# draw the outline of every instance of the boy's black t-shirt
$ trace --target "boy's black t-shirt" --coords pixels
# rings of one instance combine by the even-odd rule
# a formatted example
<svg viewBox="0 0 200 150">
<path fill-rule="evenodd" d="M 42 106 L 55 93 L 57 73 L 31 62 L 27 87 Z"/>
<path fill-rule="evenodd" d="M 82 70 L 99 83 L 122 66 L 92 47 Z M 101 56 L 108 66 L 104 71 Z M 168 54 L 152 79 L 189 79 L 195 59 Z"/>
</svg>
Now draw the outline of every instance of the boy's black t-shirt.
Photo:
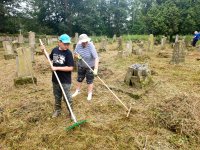
<svg viewBox="0 0 200 150">
<path fill-rule="evenodd" d="M 52 51 L 50 55 L 50 58 L 53 62 L 53 66 L 57 66 L 62 67 L 62 66 L 64 67 L 65 66 L 72 67 L 74 66 L 74 62 L 73 58 L 72 53 L 69 49 L 65 50 L 59 50 L 59 47 L 55 47 Z M 64 83 L 71 84 L 71 71 L 66 72 L 64 71 L 56 71 L 57 74 L 59 78 L 61 83 Z M 58 83 L 58 82 L 56 78 L 54 72 L 52 75 L 52 82 L 57 83 Z"/>
</svg>

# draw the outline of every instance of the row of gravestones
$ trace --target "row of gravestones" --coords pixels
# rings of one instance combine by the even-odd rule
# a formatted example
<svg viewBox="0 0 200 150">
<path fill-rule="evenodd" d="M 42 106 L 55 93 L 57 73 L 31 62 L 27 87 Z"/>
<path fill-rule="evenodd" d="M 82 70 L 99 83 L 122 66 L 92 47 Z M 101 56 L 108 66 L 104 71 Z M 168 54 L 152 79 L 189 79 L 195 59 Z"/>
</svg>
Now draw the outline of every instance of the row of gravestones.
<svg viewBox="0 0 200 150">
<path fill-rule="evenodd" d="M 142 55 L 145 50 L 144 49 L 144 43 L 141 41 L 133 44 L 132 41 L 128 41 L 126 44 L 126 48 L 127 49 L 123 50 L 123 42 L 122 37 L 119 37 L 118 40 L 118 56 L 121 57 L 126 57 L 131 55 L 132 54 L 138 55 Z M 185 62 L 186 48 L 185 37 L 183 37 L 180 41 L 178 35 L 176 35 L 175 42 L 173 45 L 173 49 L 172 58 L 170 62 L 172 64 L 178 64 L 184 62 Z M 150 34 L 149 36 L 148 43 L 148 47 L 147 51 L 153 51 L 154 47 L 154 38 L 153 34 Z M 100 48 L 99 51 L 101 52 L 106 51 L 107 41 L 104 37 L 101 42 Z M 167 47 L 166 46 L 167 37 L 163 36 L 161 40 L 161 50 L 163 50 Z"/>
<path fill-rule="evenodd" d="M 2 44 L 5 52 L 4 53 L 4 57 L 6 60 L 11 59 L 16 59 L 17 71 L 17 76 L 14 80 L 14 84 L 15 86 L 28 83 L 36 83 L 36 79 L 33 75 L 33 69 L 32 64 L 34 61 L 34 51 L 36 47 L 35 44 L 36 44 L 35 39 L 35 33 L 33 32 L 29 32 L 29 46 L 28 48 L 24 46 L 24 40 L 23 35 L 19 35 L 17 40 L 13 41 L 3 41 Z"/>
<path fill-rule="evenodd" d="M 36 47 L 36 42 L 35 33 L 33 32 L 29 32 L 29 47 L 25 47 L 24 44 L 23 35 L 20 34 L 18 40 L 13 42 L 7 41 L 3 41 L 3 47 L 5 51 L 4 57 L 6 60 L 16 58 L 17 66 L 17 76 L 14 80 L 14 85 L 16 86 L 29 83 L 33 83 L 36 84 L 37 82 L 37 80 L 35 76 L 34 78 L 33 71 L 33 67 L 32 65 L 34 61 L 34 55 Z M 43 42 L 48 45 L 58 41 L 58 38 L 52 38 L 48 37 L 44 39 L 43 38 Z M 75 37 L 77 38 L 76 40 L 78 41 L 78 36 L 76 33 Z"/>
<path fill-rule="evenodd" d="M 124 56 L 128 56 L 132 54 L 133 53 L 137 55 L 141 55 L 142 53 L 142 49 L 140 49 L 145 47 L 143 47 L 143 43 L 142 42 L 135 46 L 136 45 L 133 45 L 132 41 L 128 41 L 126 44 L 126 50 L 123 50 L 123 41 L 121 35 L 118 39 L 118 44 L 117 49 L 119 52 L 119 56 L 123 57 Z M 103 38 L 101 41 L 99 52 L 101 52 L 106 51 L 108 42 L 106 38 Z M 150 35 L 150 37 L 148 43 L 149 47 L 148 45 L 148 50 L 151 51 L 153 50 L 154 46 L 154 42 L 153 35 Z M 116 41 L 116 35 L 113 36 L 113 41 Z"/>
<path fill-rule="evenodd" d="M 6 60 L 15 58 L 16 52 L 17 52 L 16 49 L 20 47 L 23 47 L 24 43 L 24 40 L 23 35 L 20 34 L 17 40 L 13 41 L 3 41 L 2 43 L 4 51 L 4 57 Z M 30 49 L 34 52 L 35 48 L 35 33 L 33 32 L 29 32 L 29 45 Z"/>
<path fill-rule="evenodd" d="M 4 52 L 4 58 L 7 59 L 11 59 L 15 57 L 15 56 L 14 52 L 17 47 L 24 45 L 25 41 L 24 39 L 25 39 L 21 33 L 16 40 L 12 41 L 2 41 L 3 48 Z M 36 48 L 36 42 L 35 33 L 30 31 L 29 33 L 29 37 L 28 40 L 30 49 L 34 52 L 35 52 Z M 43 38 L 42 37 L 42 41 L 46 44 L 44 45 L 50 45 L 58 41 L 58 38 L 56 37 L 45 36 L 47 37 Z"/>
<path fill-rule="evenodd" d="M 132 54 L 138 55 L 142 55 L 144 50 L 144 43 L 142 41 L 133 43 L 132 41 L 128 41 L 126 44 L 126 48 L 124 51 L 123 46 L 123 42 L 122 37 L 119 37 L 118 40 L 118 56 L 121 57 L 126 57 L 131 55 Z M 148 51 L 153 51 L 154 47 L 154 38 L 152 34 L 149 36 L 148 43 Z"/>
</svg>

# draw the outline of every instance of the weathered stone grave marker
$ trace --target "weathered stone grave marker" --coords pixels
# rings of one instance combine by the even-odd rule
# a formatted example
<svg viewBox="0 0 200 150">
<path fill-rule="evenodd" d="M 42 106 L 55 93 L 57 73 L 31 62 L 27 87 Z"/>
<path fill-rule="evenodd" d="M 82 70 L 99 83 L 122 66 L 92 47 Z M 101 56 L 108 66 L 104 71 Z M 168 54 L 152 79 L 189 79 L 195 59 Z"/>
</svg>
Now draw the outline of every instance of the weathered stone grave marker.
<svg viewBox="0 0 200 150">
<path fill-rule="evenodd" d="M 37 81 L 37 80 L 33 75 L 33 71 L 31 59 L 31 51 L 28 49 L 27 49 L 20 47 L 21 48 L 17 48 L 16 53 L 17 51 L 17 58 L 16 56 L 17 66 L 17 78 L 14 79 L 14 84 L 15 86 L 20 85 L 31 83 L 35 84 Z"/>
<path fill-rule="evenodd" d="M 171 61 L 169 62 L 172 64 L 178 64 L 184 62 L 185 62 L 185 54 L 186 56 L 185 49 L 185 42 L 182 40 L 180 40 L 176 42 L 175 41 L 174 48 Z"/>
<path fill-rule="evenodd" d="M 142 55 L 144 50 L 144 44 L 141 40 L 139 43 L 135 43 L 132 50 L 132 53 L 136 55 Z"/>
<path fill-rule="evenodd" d="M 161 48 L 163 51 L 166 47 L 166 43 L 167 37 L 163 36 L 161 40 Z"/>
<path fill-rule="evenodd" d="M 128 41 L 126 44 L 126 48 L 124 52 L 125 54 L 125 56 L 130 56 L 132 53 L 132 46 L 133 48 L 132 44 L 133 46 L 132 41 Z"/>
<path fill-rule="evenodd" d="M 117 40 L 116 35 L 115 33 L 113 36 L 112 42 L 114 42 L 112 43 L 116 42 L 116 38 Z"/>
<path fill-rule="evenodd" d="M 149 35 L 148 44 L 148 51 L 153 51 L 154 47 L 154 35 L 152 34 Z"/>
<path fill-rule="evenodd" d="M 107 42 L 106 38 L 103 38 L 101 41 L 99 52 L 105 52 L 107 49 Z"/>
<path fill-rule="evenodd" d="M 35 33 L 31 31 L 29 33 L 29 46 L 31 50 L 31 59 L 33 63 L 34 61 L 34 55 L 36 47 L 35 44 L 36 43 L 35 40 Z"/>
<path fill-rule="evenodd" d="M 75 36 L 75 44 L 79 43 L 78 42 L 78 39 L 79 35 L 76 31 Z"/>
<path fill-rule="evenodd" d="M 127 85 L 132 86 L 137 88 L 141 88 L 147 85 L 152 81 L 151 77 L 151 73 L 149 68 L 147 64 L 133 64 L 133 65 L 129 67 L 125 77 L 124 81 Z"/>
<path fill-rule="evenodd" d="M 3 42 L 3 47 L 5 51 L 4 56 L 5 60 L 14 59 L 15 57 L 15 56 L 12 46 L 11 42 L 7 41 L 3 41 L 2 44 Z"/>
</svg>

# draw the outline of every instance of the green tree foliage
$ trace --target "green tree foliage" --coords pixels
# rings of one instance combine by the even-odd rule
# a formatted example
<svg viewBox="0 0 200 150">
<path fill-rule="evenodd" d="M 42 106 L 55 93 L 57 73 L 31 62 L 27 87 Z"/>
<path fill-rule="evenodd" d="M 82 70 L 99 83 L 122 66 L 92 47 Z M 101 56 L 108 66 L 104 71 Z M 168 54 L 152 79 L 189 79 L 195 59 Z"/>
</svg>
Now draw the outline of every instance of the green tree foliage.
<svg viewBox="0 0 200 150">
<path fill-rule="evenodd" d="M 147 15 L 146 20 L 149 32 L 154 34 L 157 35 L 161 34 L 170 35 L 176 34 L 179 30 L 178 25 L 179 27 L 180 19 L 180 14 L 179 10 L 174 3 L 170 0 L 162 4 L 151 8 L 148 12 Z"/>
<path fill-rule="evenodd" d="M 29 0 L 25 1 L 19 0 L 8 0 L 6 1 L 0 0 L 0 17 L 1 21 L 0 28 L 0 32 L 9 33 L 17 33 L 20 28 L 25 32 L 31 30 L 38 33 L 51 34 L 56 34 L 67 33 L 73 36 L 75 32 L 82 33 L 101 35 L 113 36 L 115 34 L 120 35 L 129 33 L 132 34 L 148 34 L 152 33 L 156 35 L 162 34 L 171 36 L 175 34 L 190 34 L 195 30 L 199 30 L 200 24 L 200 0 L 173 0 L 175 1 L 167 0 Z M 27 4 L 27 6 L 22 8 L 20 4 Z"/>
</svg>

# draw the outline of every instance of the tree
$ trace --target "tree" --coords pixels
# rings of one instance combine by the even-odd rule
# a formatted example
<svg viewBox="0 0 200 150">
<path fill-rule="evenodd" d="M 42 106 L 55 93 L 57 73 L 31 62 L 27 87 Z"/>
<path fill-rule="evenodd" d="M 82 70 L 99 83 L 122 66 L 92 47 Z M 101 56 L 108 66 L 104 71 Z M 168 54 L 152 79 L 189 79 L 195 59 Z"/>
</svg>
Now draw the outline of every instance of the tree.
<svg viewBox="0 0 200 150">
<path fill-rule="evenodd" d="M 178 29 L 181 20 L 180 19 L 180 14 L 179 10 L 174 3 L 169 0 L 164 3 L 165 4 L 154 6 L 156 7 L 151 8 L 147 14 L 146 24 L 147 24 L 148 29 L 149 33 L 152 33 L 156 35 L 160 34 L 169 35 L 170 35 L 170 39 L 172 39 L 172 36 L 177 33 L 179 32 L 179 27 Z"/>
</svg>

